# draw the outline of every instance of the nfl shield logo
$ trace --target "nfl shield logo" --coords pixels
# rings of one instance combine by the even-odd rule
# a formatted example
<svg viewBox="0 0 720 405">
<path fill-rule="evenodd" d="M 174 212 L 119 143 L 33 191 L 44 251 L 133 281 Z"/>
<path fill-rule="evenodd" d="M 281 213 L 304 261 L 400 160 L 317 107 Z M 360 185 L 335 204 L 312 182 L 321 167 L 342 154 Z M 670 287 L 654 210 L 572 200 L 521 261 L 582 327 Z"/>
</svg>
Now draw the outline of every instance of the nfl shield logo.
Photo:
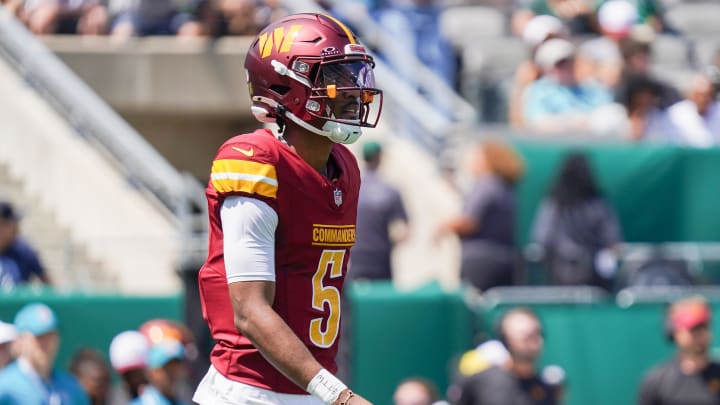
<svg viewBox="0 0 720 405">
<path fill-rule="evenodd" d="M 343 200 L 342 191 L 338 189 L 335 189 L 333 193 L 334 197 L 334 201 L 337 206 L 339 206 L 342 204 Z"/>
</svg>

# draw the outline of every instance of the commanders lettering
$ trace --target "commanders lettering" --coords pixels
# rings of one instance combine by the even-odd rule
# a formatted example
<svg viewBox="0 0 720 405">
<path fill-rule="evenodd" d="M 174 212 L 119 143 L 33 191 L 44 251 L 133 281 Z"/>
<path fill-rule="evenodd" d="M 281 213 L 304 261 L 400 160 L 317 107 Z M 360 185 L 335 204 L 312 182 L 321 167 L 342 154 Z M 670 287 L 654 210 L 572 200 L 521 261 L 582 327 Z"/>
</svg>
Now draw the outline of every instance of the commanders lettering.
<svg viewBox="0 0 720 405">
<path fill-rule="evenodd" d="M 313 240 L 313 244 L 333 245 L 342 244 L 350 245 L 355 243 L 355 226 L 341 227 L 332 227 L 314 226 L 312 238 Z"/>
</svg>

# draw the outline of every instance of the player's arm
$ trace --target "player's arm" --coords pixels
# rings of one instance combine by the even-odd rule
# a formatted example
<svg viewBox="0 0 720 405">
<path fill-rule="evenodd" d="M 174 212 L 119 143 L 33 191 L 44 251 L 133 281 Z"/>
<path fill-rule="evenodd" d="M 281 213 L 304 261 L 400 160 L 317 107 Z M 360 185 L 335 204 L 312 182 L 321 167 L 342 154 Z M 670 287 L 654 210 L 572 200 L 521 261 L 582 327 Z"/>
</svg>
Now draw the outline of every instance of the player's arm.
<svg viewBox="0 0 720 405">
<path fill-rule="evenodd" d="M 338 379 L 325 370 L 280 316 L 272 309 L 275 293 L 274 235 L 278 220 L 277 215 L 271 207 L 260 200 L 246 197 L 231 197 L 226 199 L 221 210 L 224 238 L 224 251 L 229 290 L 236 328 L 247 337 L 269 362 L 292 381 L 330 404 L 346 403 L 351 394 L 346 386 Z M 350 401 L 358 405 L 369 403 L 355 394 Z"/>
</svg>

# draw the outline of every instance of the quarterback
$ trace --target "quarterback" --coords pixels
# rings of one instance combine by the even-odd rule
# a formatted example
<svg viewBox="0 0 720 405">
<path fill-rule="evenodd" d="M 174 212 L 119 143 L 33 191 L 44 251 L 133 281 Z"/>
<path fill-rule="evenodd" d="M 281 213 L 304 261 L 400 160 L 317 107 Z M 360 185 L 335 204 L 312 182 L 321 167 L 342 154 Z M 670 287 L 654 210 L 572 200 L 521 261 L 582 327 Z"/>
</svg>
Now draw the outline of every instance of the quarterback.
<svg viewBox="0 0 720 405">
<path fill-rule="evenodd" d="M 200 404 L 293 404 L 362 405 L 370 403 L 335 377 L 341 317 L 340 297 L 355 233 L 360 177 L 356 159 L 344 145 L 358 140 L 362 127 L 375 127 L 382 108 L 382 92 L 374 86 L 373 59 L 346 26 L 330 16 L 318 14 L 294 14 L 269 25 L 254 40 L 246 56 L 245 67 L 254 116 L 262 123 L 277 123 L 279 130 L 276 134 L 265 128 L 233 137 L 221 145 L 214 160 L 207 190 L 210 228 L 208 257 L 199 274 L 202 309 L 216 343 L 211 353 L 211 368 L 198 386 L 193 399 Z"/>
</svg>

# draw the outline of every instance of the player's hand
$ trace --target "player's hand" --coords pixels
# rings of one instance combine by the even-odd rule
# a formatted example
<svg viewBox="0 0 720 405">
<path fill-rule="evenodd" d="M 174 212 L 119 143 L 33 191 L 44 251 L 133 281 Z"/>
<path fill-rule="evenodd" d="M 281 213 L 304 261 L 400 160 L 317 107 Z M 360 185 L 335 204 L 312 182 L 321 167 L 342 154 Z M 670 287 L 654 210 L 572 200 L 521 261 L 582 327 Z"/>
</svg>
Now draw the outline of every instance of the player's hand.
<svg viewBox="0 0 720 405">
<path fill-rule="evenodd" d="M 331 405 L 372 405 L 372 403 L 363 397 L 358 394 L 354 393 L 350 394 L 351 391 L 348 389 L 344 389 L 341 393 L 336 401 Z"/>
</svg>

